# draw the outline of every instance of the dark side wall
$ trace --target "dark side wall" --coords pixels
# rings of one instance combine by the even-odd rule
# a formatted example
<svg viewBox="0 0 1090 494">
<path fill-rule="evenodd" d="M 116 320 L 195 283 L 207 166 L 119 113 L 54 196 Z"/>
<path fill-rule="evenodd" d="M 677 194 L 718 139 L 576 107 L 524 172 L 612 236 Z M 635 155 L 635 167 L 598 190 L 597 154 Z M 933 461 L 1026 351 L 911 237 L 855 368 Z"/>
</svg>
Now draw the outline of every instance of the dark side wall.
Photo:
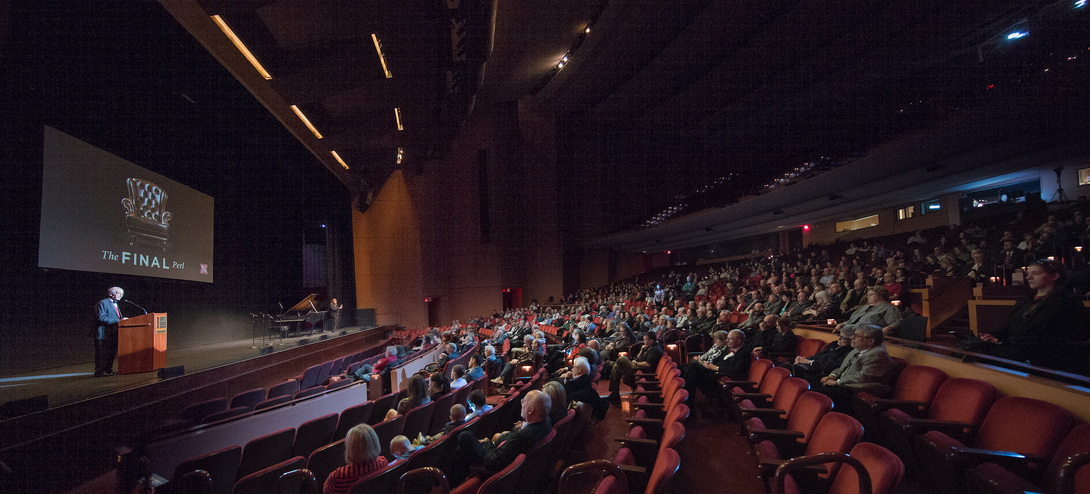
<svg viewBox="0 0 1090 494">
<path fill-rule="evenodd" d="M 33 2 L 4 2 L 10 16 L 0 18 L 0 171 L 0 282 L 0 375 L 93 360 L 93 342 L 88 337 L 94 305 L 111 285 L 122 286 L 128 298 L 151 311 L 169 313 L 169 349 L 251 337 L 253 314 L 278 312 L 278 303 L 291 306 L 313 291 L 343 299 L 346 309 L 355 309 L 350 240 L 350 200 L 344 188 L 189 35 L 159 5 L 149 2 L 126 3 L 124 16 L 112 14 L 107 6 L 72 3 L 64 7 Z M 43 131 L 45 124 L 215 198 L 214 284 L 37 268 L 42 181 Z M 342 251 L 344 275 L 329 278 L 346 280 L 332 289 L 302 287 L 303 243 L 326 245 L 323 223 L 334 228 L 333 247 Z M 121 305 L 127 315 L 141 314 L 134 306 Z"/>
</svg>

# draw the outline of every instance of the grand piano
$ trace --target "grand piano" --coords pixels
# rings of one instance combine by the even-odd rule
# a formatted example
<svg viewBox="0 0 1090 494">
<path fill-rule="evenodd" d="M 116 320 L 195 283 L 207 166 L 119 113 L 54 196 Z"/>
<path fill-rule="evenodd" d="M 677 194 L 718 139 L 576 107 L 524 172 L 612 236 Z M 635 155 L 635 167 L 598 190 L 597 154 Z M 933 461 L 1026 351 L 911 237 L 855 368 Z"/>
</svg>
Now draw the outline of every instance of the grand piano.
<svg viewBox="0 0 1090 494">
<path fill-rule="evenodd" d="M 279 333 L 283 336 L 293 333 L 297 335 L 305 331 L 312 333 L 322 322 L 325 318 L 325 312 L 317 310 L 313 302 L 318 294 L 313 293 L 279 315 L 273 316 L 270 324 L 269 331 Z"/>
</svg>

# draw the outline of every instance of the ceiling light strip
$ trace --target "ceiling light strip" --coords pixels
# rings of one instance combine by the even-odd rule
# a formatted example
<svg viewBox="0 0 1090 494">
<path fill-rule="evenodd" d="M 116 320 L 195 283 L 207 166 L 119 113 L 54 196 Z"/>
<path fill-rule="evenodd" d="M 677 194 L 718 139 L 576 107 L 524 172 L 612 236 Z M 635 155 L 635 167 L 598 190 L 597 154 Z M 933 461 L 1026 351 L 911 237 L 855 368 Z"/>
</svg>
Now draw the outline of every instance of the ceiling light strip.
<svg viewBox="0 0 1090 494">
<path fill-rule="evenodd" d="M 236 47 L 254 67 L 267 81 L 273 77 L 267 72 L 256 58 L 248 49 L 226 23 L 219 15 L 212 15 L 211 18 L 228 37 Z"/>
<path fill-rule="evenodd" d="M 386 78 L 392 78 L 392 74 L 388 68 L 384 55 L 382 51 L 382 46 L 376 34 L 372 32 L 371 36 L 384 72 Z"/>
<path fill-rule="evenodd" d="M 349 167 L 343 160 L 336 151 L 329 151 L 332 155 L 346 171 L 350 168 Z"/>
<path fill-rule="evenodd" d="M 394 111 L 398 130 L 401 131 L 403 130 L 403 125 L 401 119 L 401 113 L 399 108 L 395 108 Z"/>
<path fill-rule="evenodd" d="M 309 120 L 302 112 L 297 105 L 291 105 L 291 108 L 305 125 L 318 139 L 322 139 L 323 137 L 319 132 L 312 124 Z"/>
</svg>

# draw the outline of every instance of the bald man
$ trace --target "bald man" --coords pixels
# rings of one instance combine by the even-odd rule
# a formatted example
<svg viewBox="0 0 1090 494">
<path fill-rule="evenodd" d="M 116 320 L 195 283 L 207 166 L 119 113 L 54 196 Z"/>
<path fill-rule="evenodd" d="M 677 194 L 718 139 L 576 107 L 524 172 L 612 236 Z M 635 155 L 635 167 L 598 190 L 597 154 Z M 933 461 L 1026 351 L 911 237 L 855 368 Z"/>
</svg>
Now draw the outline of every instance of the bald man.
<svg viewBox="0 0 1090 494">
<path fill-rule="evenodd" d="M 451 471 L 451 485 L 459 485 L 464 481 L 472 465 L 482 465 L 490 471 L 498 471 L 510 465 L 518 455 L 528 452 L 531 447 L 547 436 L 553 426 L 548 418 L 551 407 L 550 397 L 537 389 L 526 394 L 522 401 L 521 416 L 523 420 L 516 423 L 512 430 L 497 435 L 491 439 L 478 440 L 472 431 L 463 431 L 458 437 L 458 445 L 454 455 Z"/>
</svg>

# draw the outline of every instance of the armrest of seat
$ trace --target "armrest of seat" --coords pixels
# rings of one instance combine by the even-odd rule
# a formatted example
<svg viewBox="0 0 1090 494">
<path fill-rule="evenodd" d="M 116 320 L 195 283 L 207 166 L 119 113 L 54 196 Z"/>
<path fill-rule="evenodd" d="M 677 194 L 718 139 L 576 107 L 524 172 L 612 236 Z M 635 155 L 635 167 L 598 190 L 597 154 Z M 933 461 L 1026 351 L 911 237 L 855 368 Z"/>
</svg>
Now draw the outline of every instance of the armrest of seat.
<svg viewBox="0 0 1090 494">
<path fill-rule="evenodd" d="M 749 418 L 754 416 L 769 417 L 786 417 L 786 411 L 781 409 L 761 408 L 740 408 L 739 410 L 742 414 L 744 418 Z"/>
<path fill-rule="evenodd" d="M 1023 475 L 1031 473 L 1042 465 L 1042 458 L 1029 456 L 1014 452 L 991 450 L 976 448 L 958 447 L 954 449 L 952 461 L 956 464 L 965 468 L 970 468 L 985 463 L 995 463 L 1015 473 L 1019 473 Z"/>
<path fill-rule="evenodd" d="M 728 380 L 724 381 L 720 378 L 720 382 L 729 389 L 735 387 L 739 387 L 743 389 L 747 389 L 754 390 L 759 383 L 751 381 L 738 381 Z M 725 373 L 716 373 L 721 378 L 730 377 Z"/>
<path fill-rule="evenodd" d="M 632 407 L 636 409 L 662 409 L 667 404 L 663 403 L 653 403 L 650 402 L 646 403 L 632 403 Z"/>
<path fill-rule="evenodd" d="M 758 442 L 764 440 L 791 439 L 800 439 L 806 436 L 800 431 L 769 429 L 764 429 L 762 430 L 751 432 L 750 437 L 752 441 Z"/>
<path fill-rule="evenodd" d="M 869 393 L 865 392 L 861 392 L 855 396 L 859 398 L 865 403 L 871 407 L 874 411 L 879 413 L 886 410 L 895 408 L 903 411 L 909 414 L 918 414 L 928 411 L 929 403 L 924 402 L 884 399 L 875 397 Z"/>
<path fill-rule="evenodd" d="M 663 423 L 663 419 L 649 418 L 637 418 L 633 417 L 631 418 L 627 418 L 626 421 L 629 425 L 636 426 L 641 426 L 646 429 L 649 427 L 656 427 L 661 430 Z"/>
<path fill-rule="evenodd" d="M 745 399 L 749 399 L 755 401 L 766 402 L 770 401 L 772 397 L 770 394 L 760 393 L 734 393 L 733 396 L 736 402 L 739 402 Z"/>
<path fill-rule="evenodd" d="M 921 434 L 931 431 L 936 431 L 944 433 L 953 438 L 961 440 L 964 444 L 966 438 L 974 434 L 978 427 L 972 424 L 959 422 L 934 420 L 928 419 L 916 419 L 906 422 L 903 426 L 904 430 L 912 434 Z"/>
<path fill-rule="evenodd" d="M 773 476 L 781 466 L 786 464 L 791 460 L 762 460 L 759 464 L 759 472 L 761 477 L 768 478 Z M 800 465 L 791 470 L 809 473 L 811 476 L 815 477 L 819 474 L 828 472 L 823 463 L 816 463 L 811 465 Z"/>
<path fill-rule="evenodd" d="M 655 440 L 646 438 L 638 438 L 626 436 L 624 437 L 615 438 L 615 441 L 622 443 L 622 447 L 629 447 L 630 449 L 645 448 L 656 448 L 659 446 L 659 442 Z"/>
<path fill-rule="evenodd" d="M 614 464 L 606 460 L 594 460 L 588 462 L 580 463 L 566 468 L 561 474 L 559 480 L 559 488 L 560 492 L 569 492 L 569 483 L 573 477 L 585 473 L 599 471 L 615 478 L 618 483 L 618 492 L 629 492 L 628 486 L 629 470 L 634 467 L 626 468 L 622 466 Z M 631 471 L 632 476 L 640 475 L 635 471 Z"/>
</svg>

